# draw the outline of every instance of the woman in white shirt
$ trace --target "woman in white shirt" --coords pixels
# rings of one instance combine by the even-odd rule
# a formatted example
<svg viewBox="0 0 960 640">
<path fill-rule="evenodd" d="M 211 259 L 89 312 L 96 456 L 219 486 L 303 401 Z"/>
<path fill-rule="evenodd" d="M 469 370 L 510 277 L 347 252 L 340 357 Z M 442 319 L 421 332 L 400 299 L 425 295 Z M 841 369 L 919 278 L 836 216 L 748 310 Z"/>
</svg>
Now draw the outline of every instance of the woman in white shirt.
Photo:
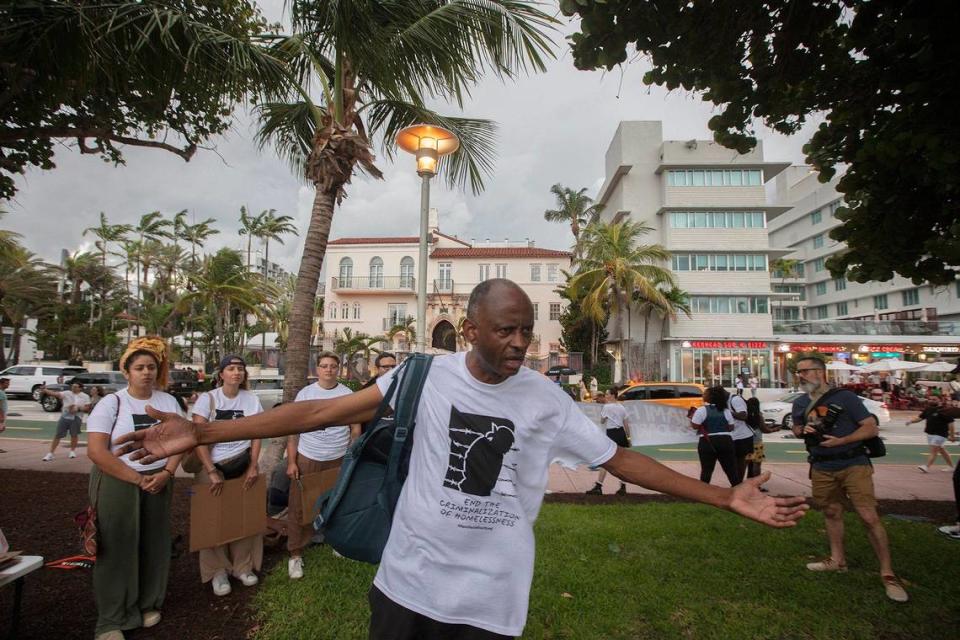
<svg viewBox="0 0 960 640">
<path fill-rule="evenodd" d="M 88 418 L 88 456 L 94 465 L 90 475 L 89 491 L 91 503 L 97 510 L 97 554 L 93 580 L 98 615 L 95 634 L 97 640 L 123 640 L 123 631 L 143 627 L 152 627 L 158 623 L 167 585 L 171 554 L 170 515 L 174 474 L 181 456 L 177 455 L 145 464 L 114 454 L 113 442 L 123 434 L 149 427 L 158 421 L 146 414 L 146 405 L 161 411 L 179 413 L 179 407 L 172 396 L 161 390 L 166 386 L 169 361 L 166 345 L 160 337 L 142 337 L 131 342 L 120 360 L 120 367 L 128 382 L 128 387 L 99 401 Z"/>
<path fill-rule="evenodd" d="M 728 394 L 722 386 L 706 388 L 703 395 L 704 405 L 698 408 L 691 418 L 691 427 L 699 432 L 698 453 L 701 465 L 700 480 L 709 484 L 718 461 L 732 486 L 739 484 L 732 434 L 734 427 L 734 418 L 728 406 Z"/>
<path fill-rule="evenodd" d="M 201 394 L 194 405 L 192 420 L 201 424 L 213 420 L 231 420 L 261 413 L 262 407 L 256 395 L 249 391 L 245 362 L 240 356 L 228 355 L 221 360 L 212 391 Z M 231 593 L 229 575 L 233 575 L 245 586 L 253 586 L 259 582 L 255 572 L 261 568 L 263 553 L 263 535 L 257 535 L 199 551 L 200 572 L 202 583 L 212 582 L 213 592 L 220 597 Z M 258 462 L 261 446 L 260 440 L 244 440 L 197 447 L 196 453 L 204 468 L 194 476 L 200 484 L 209 484 L 211 494 L 220 495 L 224 480 L 244 477 L 244 489 L 252 487 L 259 475 Z"/>
</svg>

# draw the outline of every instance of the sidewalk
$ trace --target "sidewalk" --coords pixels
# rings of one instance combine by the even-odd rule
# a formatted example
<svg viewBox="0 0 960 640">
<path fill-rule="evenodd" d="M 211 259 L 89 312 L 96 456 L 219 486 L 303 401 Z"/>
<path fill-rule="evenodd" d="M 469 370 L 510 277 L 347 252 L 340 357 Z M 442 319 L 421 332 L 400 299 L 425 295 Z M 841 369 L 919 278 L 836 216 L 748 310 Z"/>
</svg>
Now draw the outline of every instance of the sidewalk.
<svg viewBox="0 0 960 640">
<path fill-rule="evenodd" d="M 881 499 L 954 501 L 951 474 L 942 472 L 943 466 L 938 464 L 930 473 L 924 474 L 912 465 L 885 464 L 876 466 L 874 479 L 877 497 Z M 69 449 L 62 445 L 53 461 L 43 463 L 41 459 L 48 450 L 48 444 L 24 439 L 0 438 L 0 448 L 7 451 L 0 455 L 0 468 L 59 472 L 88 473 L 91 466 L 83 443 L 78 450 L 78 459 L 67 458 Z M 807 477 L 809 465 L 794 463 L 764 463 L 763 469 L 772 473 L 771 479 L 766 486 L 772 494 L 810 496 L 810 483 Z M 597 474 L 584 466 L 572 471 L 554 463 L 549 470 L 548 490 L 555 493 L 582 493 L 593 486 Z M 692 477 L 699 477 L 699 464 L 695 462 L 679 462 L 671 461 L 664 464 L 679 472 Z M 613 493 L 619 486 L 619 480 L 608 474 L 604 487 L 604 493 Z M 718 467 L 712 483 L 722 486 L 729 486 L 723 473 Z M 628 486 L 629 493 L 654 493 L 634 486 Z M 177 477 L 192 477 L 178 468 Z"/>
</svg>

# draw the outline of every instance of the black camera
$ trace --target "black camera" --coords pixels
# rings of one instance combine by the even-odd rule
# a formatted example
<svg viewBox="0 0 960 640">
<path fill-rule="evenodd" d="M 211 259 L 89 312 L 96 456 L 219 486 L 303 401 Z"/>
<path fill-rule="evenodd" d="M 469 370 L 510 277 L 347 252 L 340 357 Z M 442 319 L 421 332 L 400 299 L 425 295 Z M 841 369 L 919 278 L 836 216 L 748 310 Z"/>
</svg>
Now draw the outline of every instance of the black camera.
<svg viewBox="0 0 960 640">
<path fill-rule="evenodd" d="M 806 434 L 804 439 L 808 447 L 820 444 L 823 440 L 823 436 L 828 435 L 832 435 L 837 419 L 844 410 L 841 405 L 833 404 L 828 404 L 825 408 L 824 413 L 816 420 L 807 424 L 816 430 L 814 434 Z M 825 407 L 818 407 L 817 414 Z"/>
</svg>

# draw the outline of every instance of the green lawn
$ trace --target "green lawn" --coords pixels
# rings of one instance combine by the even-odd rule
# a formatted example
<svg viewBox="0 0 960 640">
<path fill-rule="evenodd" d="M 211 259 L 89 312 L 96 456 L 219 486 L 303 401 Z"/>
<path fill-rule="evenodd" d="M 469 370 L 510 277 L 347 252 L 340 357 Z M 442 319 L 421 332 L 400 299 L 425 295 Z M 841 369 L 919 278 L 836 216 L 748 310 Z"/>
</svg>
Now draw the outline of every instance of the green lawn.
<svg viewBox="0 0 960 640">
<path fill-rule="evenodd" d="M 886 600 L 877 573 L 876 561 L 859 521 L 848 518 L 848 574 L 811 574 L 802 565 L 826 550 L 822 515 L 812 511 L 797 529 L 773 531 L 706 507 L 686 504 L 584 505 L 546 504 L 537 525 L 538 554 L 525 639 L 566 639 L 715 638 L 719 639 L 782 638 L 876 639 L 893 638 L 956 638 L 960 609 L 960 544 L 937 533 L 932 525 L 886 519 L 896 565 L 911 595 L 911 603 L 897 604 Z M 256 639 L 365 639 L 368 610 L 365 597 L 376 567 L 333 557 L 328 547 L 315 547 L 306 556 L 306 577 L 297 583 L 288 580 L 284 561 L 269 575 L 253 604 L 260 617 Z"/>
</svg>

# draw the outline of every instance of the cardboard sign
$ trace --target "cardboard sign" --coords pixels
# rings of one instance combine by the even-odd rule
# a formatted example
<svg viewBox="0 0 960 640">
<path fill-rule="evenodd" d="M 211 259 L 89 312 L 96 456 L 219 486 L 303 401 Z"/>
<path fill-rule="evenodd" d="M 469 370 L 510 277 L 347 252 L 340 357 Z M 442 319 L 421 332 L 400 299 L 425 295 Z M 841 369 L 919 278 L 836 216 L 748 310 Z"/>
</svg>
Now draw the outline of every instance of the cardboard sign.
<svg viewBox="0 0 960 640">
<path fill-rule="evenodd" d="M 317 501 L 321 495 L 332 488 L 335 484 L 340 470 L 340 466 L 326 470 L 302 475 L 300 481 L 302 486 L 301 497 L 302 516 L 301 523 L 305 525 L 312 522 L 317 514 L 315 510 Z"/>
<path fill-rule="evenodd" d="M 194 484 L 190 508 L 190 552 L 213 547 L 262 533 L 266 530 L 266 479 L 262 474 L 250 489 L 244 490 L 243 485 L 244 481 L 243 477 L 225 481 L 220 496 L 213 496 L 209 490 L 210 484 Z"/>
</svg>

